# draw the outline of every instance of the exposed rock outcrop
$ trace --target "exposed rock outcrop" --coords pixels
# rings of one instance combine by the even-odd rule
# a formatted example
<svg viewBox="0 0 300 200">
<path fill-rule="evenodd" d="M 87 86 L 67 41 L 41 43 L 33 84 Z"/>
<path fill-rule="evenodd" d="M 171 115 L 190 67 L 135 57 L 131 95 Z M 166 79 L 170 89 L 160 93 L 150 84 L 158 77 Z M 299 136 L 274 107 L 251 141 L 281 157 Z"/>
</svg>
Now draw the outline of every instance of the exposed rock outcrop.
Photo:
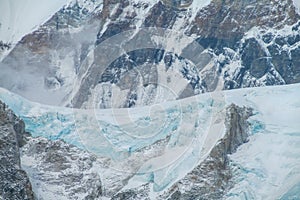
<svg viewBox="0 0 300 200">
<path fill-rule="evenodd" d="M 0 199 L 9 200 L 7 199 L 22 200 L 34 200 L 34 194 L 32 190 L 31 184 L 27 175 L 25 171 L 21 168 L 20 155 L 20 146 L 24 144 L 23 137 L 25 133 L 25 129 L 24 122 L 15 116 L 12 111 L 8 109 L 6 105 L 0 101 Z"/>
<path fill-rule="evenodd" d="M 0 101 L 0 199 L 7 200 L 34 200 L 32 199 L 46 200 L 55 198 L 59 199 L 63 198 L 70 199 L 99 199 L 102 194 L 102 186 L 99 174 L 93 170 L 93 164 L 96 160 L 95 156 L 76 147 L 59 140 L 57 141 L 52 141 L 42 138 L 32 138 L 29 133 L 25 132 L 25 123 L 15 115 L 5 104 Z"/>
<path fill-rule="evenodd" d="M 71 106 L 78 108 L 89 108 L 130 107 L 153 104 L 150 97 L 157 96 L 162 89 L 156 86 L 163 85 L 170 91 L 177 91 L 169 101 L 219 89 L 230 89 L 296 83 L 300 81 L 299 70 L 299 50 L 300 46 L 299 27 L 300 16 L 296 11 L 291 0 L 260 0 L 256 1 L 236 0 L 213 0 L 205 6 L 198 7 L 197 0 L 189 0 L 133 1 L 129 0 L 121 1 L 87 1 L 79 0 L 71 3 L 63 8 L 36 31 L 25 36 L 4 59 L 1 68 L 7 68 L 9 72 L 6 77 L 21 71 L 31 77 L 24 79 L 19 83 L 11 84 L 12 80 L 0 79 L 0 84 L 4 87 L 35 101 L 49 104 Z M 203 47 L 188 53 L 192 58 L 196 58 L 200 55 L 204 48 L 212 59 L 195 59 L 197 63 L 189 63 L 190 58 L 184 58 L 174 52 L 169 52 L 164 49 L 139 49 L 138 47 L 150 38 L 140 41 L 134 41 L 137 49 L 131 52 L 120 52 L 113 50 L 111 45 L 107 51 L 97 48 L 107 39 L 128 30 L 133 30 L 132 36 L 136 35 L 145 27 L 167 28 L 179 33 L 185 34 L 196 40 Z M 45 91 L 45 96 L 49 95 L 49 98 L 36 97 L 30 93 L 24 92 L 24 88 L 34 91 L 39 90 Z M 33 88 L 30 71 L 34 73 L 42 87 Z M 179 44 L 176 48 L 183 45 L 179 40 L 170 35 L 170 43 Z M 107 66 L 104 60 L 113 56 L 117 56 L 114 62 Z M 120 49 L 120 43 L 125 44 L 129 41 L 117 41 L 116 49 Z M 176 82 L 180 82 L 183 88 L 178 89 Z M 118 102 L 112 105 L 114 96 Z M 96 98 L 98 105 L 92 104 Z M 151 78 L 145 77 L 145 71 Z M 160 78 L 169 76 L 167 80 Z M 161 65 L 165 70 L 158 69 Z M 130 76 L 132 81 L 126 81 Z"/>
<path fill-rule="evenodd" d="M 96 161 L 96 157 L 95 156 L 76 147 L 59 140 L 55 141 L 51 141 L 43 138 L 37 138 L 27 137 L 27 142 L 22 149 L 21 153 L 22 165 L 27 172 L 30 178 L 36 195 L 38 199 L 44 199 L 46 200 L 55 198 L 58 199 L 84 199 L 88 200 L 99 199 L 102 194 L 102 187 L 101 180 L 98 173 L 93 170 L 93 166 Z"/>
<path fill-rule="evenodd" d="M 149 188 L 149 184 L 148 183 L 136 188 L 127 190 L 123 192 L 118 193 L 112 197 L 112 200 L 138 200 L 136 199 L 143 200 L 150 200 L 149 194 L 150 190 Z"/>
</svg>

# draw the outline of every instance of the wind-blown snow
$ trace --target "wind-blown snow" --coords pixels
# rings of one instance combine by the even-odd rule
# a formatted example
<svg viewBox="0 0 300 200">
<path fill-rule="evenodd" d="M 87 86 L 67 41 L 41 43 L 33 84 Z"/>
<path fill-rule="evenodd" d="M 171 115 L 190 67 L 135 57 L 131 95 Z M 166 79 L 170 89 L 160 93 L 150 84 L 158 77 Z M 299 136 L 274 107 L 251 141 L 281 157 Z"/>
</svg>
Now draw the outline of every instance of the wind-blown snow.
<svg viewBox="0 0 300 200">
<path fill-rule="evenodd" d="M 110 180 L 110 173 L 117 173 L 125 167 L 134 170 L 128 164 L 133 165 L 140 162 L 139 167 L 124 189 L 135 187 L 151 181 L 152 198 L 158 195 L 165 189 L 181 178 L 203 160 L 225 132 L 223 115 L 225 107 L 232 103 L 242 106 L 248 106 L 254 108 L 255 115 L 250 118 L 251 126 L 251 133 L 249 142 L 241 146 L 236 153 L 230 156 L 232 165 L 236 168 L 233 180 L 238 183 L 228 192 L 226 199 L 275 199 L 294 194 L 295 187 L 300 181 L 300 97 L 299 84 L 292 85 L 242 89 L 212 93 L 208 93 L 177 101 L 168 102 L 151 106 L 128 109 L 80 110 L 42 105 L 30 102 L 17 95 L 1 88 L 0 93 L 0 98 L 25 121 L 27 129 L 35 136 L 41 136 L 51 139 L 63 139 L 68 142 L 90 151 L 102 157 L 108 157 L 112 159 L 111 169 L 98 172 L 105 177 L 102 181 L 105 187 Z M 139 152 L 148 159 L 141 161 L 138 156 Z"/>
</svg>

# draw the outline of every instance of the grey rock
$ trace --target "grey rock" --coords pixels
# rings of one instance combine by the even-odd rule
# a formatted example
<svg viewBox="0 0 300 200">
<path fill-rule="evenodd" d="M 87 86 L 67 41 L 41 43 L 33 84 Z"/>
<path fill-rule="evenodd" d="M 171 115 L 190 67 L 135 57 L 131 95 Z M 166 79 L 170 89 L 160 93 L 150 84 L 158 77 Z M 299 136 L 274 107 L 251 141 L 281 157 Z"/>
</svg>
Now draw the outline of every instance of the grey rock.
<svg viewBox="0 0 300 200">
<path fill-rule="evenodd" d="M 150 11 L 150 15 L 146 18 L 144 22 L 144 26 L 149 27 L 150 27 L 171 28 L 173 28 L 172 27 L 176 20 L 177 15 L 178 17 L 176 10 L 174 10 L 174 7 L 170 7 L 165 5 L 161 2 L 159 1 Z"/>
<path fill-rule="evenodd" d="M 6 50 L 7 50 L 11 48 L 11 44 L 6 42 L 0 41 L 0 50 L 3 50 L 1 51 Z"/>
<path fill-rule="evenodd" d="M 37 199 L 48 199 L 52 197 L 61 198 L 63 197 L 69 199 L 99 199 L 102 194 L 102 186 L 99 174 L 93 171 L 92 168 L 96 160 L 95 156 L 76 147 L 68 144 L 62 141 L 52 141 L 42 138 L 33 138 L 29 136 L 27 139 L 27 143 L 22 147 L 21 152 L 22 166 L 27 172 L 32 182 Z"/>
<path fill-rule="evenodd" d="M 135 199 L 144 200 L 150 200 L 149 195 L 150 190 L 149 185 L 150 184 L 146 184 L 141 186 L 137 189 L 130 189 L 123 192 L 121 192 L 115 195 L 110 199 L 114 200 L 137 200 Z"/>
<path fill-rule="evenodd" d="M 52 141 L 42 138 L 33 138 L 29 133 L 25 132 L 25 123 L 17 117 L 12 111 L 8 109 L 6 105 L 0 101 L 0 193 L 0 199 L 9 200 L 13 199 L 18 200 L 49 199 L 53 197 L 60 198 L 65 197 L 68 199 L 85 199 L 89 200 L 100 199 L 102 192 L 102 186 L 99 174 L 95 172 L 92 168 L 97 159 L 94 155 L 79 149 L 62 141 Z"/>
<path fill-rule="evenodd" d="M 12 111 L 8 109 L 6 105 L 0 101 L 0 199 L 11 200 L 9 199 L 22 200 L 30 200 L 34 199 L 34 194 L 32 190 L 31 184 L 27 175 L 25 171 L 21 168 L 20 159 L 20 145 L 23 145 L 23 141 L 22 137 L 25 132 L 24 129 L 24 122 L 19 119 L 14 115 Z"/>
</svg>

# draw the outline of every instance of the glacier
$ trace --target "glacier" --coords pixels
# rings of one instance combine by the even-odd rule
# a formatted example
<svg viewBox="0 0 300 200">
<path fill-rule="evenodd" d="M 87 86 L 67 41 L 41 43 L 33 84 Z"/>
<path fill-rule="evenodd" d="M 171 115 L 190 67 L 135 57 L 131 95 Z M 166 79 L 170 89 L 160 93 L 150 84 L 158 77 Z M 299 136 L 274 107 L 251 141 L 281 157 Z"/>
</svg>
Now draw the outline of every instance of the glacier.
<svg viewBox="0 0 300 200">
<path fill-rule="evenodd" d="M 24 120 L 28 132 L 31 132 L 34 137 L 43 137 L 53 140 L 61 139 L 69 143 L 93 153 L 99 157 L 110 158 L 111 162 L 107 169 L 100 168 L 94 170 L 99 170 L 104 177 L 102 181 L 109 186 L 109 175 L 116 173 L 134 173 L 124 189 L 132 188 L 147 183 L 151 184 L 151 196 L 155 198 L 174 183 L 182 178 L 205 158 L 211 150 L 225 134 L 224 122 L 225 108 L 232 103 L 253 108 L 255 114 L 248 120 L 251 124 L 249 141 L 230 156 L 231 164 L 234 169 L 234 187 L 226 194 L 225 199 L 275 199 L 289 197 L 299 193 L 300 171 L 300 97 L 299 84 L 292 85 L 263 87 L 264 88 L 248 88 L 202 94 L 181 100 L 167 102 L 148 106 L 126 109 L 89 109 L 89 110 L 50 106 L 29 101 L 24 98 L 5 89 L 0 89 L 0 99 L 6 103 L 12 110 Z"/>
</svg>

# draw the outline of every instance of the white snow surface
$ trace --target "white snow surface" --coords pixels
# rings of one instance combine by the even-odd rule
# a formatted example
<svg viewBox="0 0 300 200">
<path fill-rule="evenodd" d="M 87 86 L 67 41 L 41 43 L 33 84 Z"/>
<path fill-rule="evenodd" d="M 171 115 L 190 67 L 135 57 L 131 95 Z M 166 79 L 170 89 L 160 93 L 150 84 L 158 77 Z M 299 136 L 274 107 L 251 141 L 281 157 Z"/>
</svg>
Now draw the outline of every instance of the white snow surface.
<svg viewBox="0 0 300 200">
<path fill-rule="evenodd" d="M 250 140 L 249 142 L 241 146 L 237 152 L 231 156 L 234 165 L 239 167 L 237 178 L 238 182 L 228 195 L 228 199 L 278 199 L 281 197 L 294 186 L 300 183 L 300 95 L 299 88 L 300 84 L 286 86 L 270 87 L 255 89 L 247 89 L 234 91 L 231 95 L 227 96 L 228 101 L 253 107 L 256 113 L 250 120 L 252 126 Z"/>
<path fill-rule="evenodd" d="M 133 188 L 148 182 L 152 182 L 151 195 L 154 198 L 175 182 L 182 178 L 205 158 L 216 144 L 224 135 L 224 115 L 225 107 L 233 103 L 254 108 L 255 115 L 250 118 L 251 125 L 249 142 L 241 146 L 238 151 L 230 156 L 232 165 L 236 168 L 234 179 L 237 184 L 230 190 L 226 197 L 228 199 L 279 199 L 300 182 L 300 84 L 277 86 L 258 88 L 251 88 L 202 94 L 178 101 L 172 101 L 150 106 L 127 109 L 106 109 L 84 110 L 48 106 L 31 102 L 4 89 L 0 89 L 0 99 L 9 105 L 11 109 L 25 121 L 27 130 L 35 136 L 41 136 L 52 140 L 62 139 L 81 148 L 85 149 L 101 157 L 107 157 L 113 160 L 107 169 L 99 168 L 99 172 L 105 190 L 109 190 L 114 178 L 121 176 L 129 172 L 135 173 L 124 189 Z M 136 155 L 143 150 L 143 157 L 150 159 L 144 159 Z M 159 140 L 166 143 L 156 144 Z M 139 166 L 137 170 L 131 165 Z"/>
<path fill-rule="evenodd" d="M 300 15 L 300 0 L 293 0 L 293 3 L 296 8 L 296 10 Z"/>
<path fill-rule="evenodd" d="M 50 18 L 56 12 L 71 0 L 21 0 L 23 1 L 15 0 L 1 0 L 0 3 L 1 12 L 0 15 L 0 24 L 1 22 L 0 31 L 0 40 L 14 44 L 18 42 L 23 36 L 31 32 L 36 29 L 42 24 Z"/>
</svg>

